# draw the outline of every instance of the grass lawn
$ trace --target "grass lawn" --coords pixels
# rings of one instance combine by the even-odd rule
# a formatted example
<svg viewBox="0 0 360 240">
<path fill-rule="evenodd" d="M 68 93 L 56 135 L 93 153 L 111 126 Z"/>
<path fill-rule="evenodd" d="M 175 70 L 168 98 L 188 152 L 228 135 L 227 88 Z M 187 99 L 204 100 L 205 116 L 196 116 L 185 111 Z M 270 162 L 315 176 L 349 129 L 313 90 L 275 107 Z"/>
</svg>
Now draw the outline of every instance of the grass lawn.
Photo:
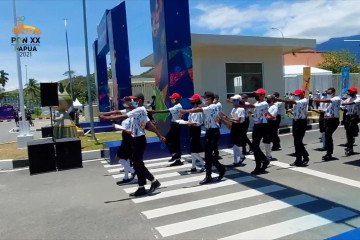
<svg viewBox="0 0 360 240">
<path fill-rule="evenodd" d="M 106 133 L 96 133 L 95 135 L 98 141 L 98 142 L 89 140 L 91 139 L 91 135 L 84 136 L 80 136 L 82 148 L 82 151 L 96 150 L 103 149 L 103 147 L 102 143 L 106 141 L 116 140 L 120 140 L 122 139 L 121 132 L 108 132 Z M 9 143 L 5 144 L 0 144 L 0 160 L 9 159 L 27 159 L 28 157 L 27 149 L 18 149 L 17 147 L 17 143 Z M 156 134 L 148 131 L 147 130 L 146 135 L 148 137 L 156 136 Z"/>
</svg>

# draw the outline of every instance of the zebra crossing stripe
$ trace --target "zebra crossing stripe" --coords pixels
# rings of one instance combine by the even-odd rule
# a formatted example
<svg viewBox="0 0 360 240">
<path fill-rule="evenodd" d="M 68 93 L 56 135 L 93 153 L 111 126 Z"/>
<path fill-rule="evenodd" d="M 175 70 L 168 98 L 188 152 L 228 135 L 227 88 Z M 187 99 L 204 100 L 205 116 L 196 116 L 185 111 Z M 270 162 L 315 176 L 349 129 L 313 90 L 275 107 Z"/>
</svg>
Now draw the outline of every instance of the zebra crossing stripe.
<svg viewBox="0 0 360 240">
<path fill-rule="evenodd" d="M 171 167 L 167 167 L 161 168 L 151 169 L 151 173 L 155 173 L 169 171 L 173 170 L 186 169 L 192 166 L 190 165 L 192 164 L 183 164 L 185 165 Z M 122 178 L 125 175 L 123 174 L 115 174 L 117 175 L 112 175 L 114 179 Z"/>
<path fill-rule="evenodd" d="M 328 224 L 335 222 L 341 221 L 358 215 L 358 214 L 347 209 L 341 207 L 337 207 L 331 209 L 297 218 L 286 221 L 280 223 L 269 225 L 265 227 L 259 228 L 223 238 L 220 240 L 241 239 L 263 239 L 265 235 L 267 239 L 275 239 L 283 237 L 303 231 L 307 230 Z"/>
<path fill-rule="evenodd" d="M 161 182 L 161 186 L 164 187 L 168 187 L 182 184 L 187 183 L 189 183 L 203 180 L 204 179 L 204 175 L 201 175 L 192 177 L 184 178 L 183 178 L 175 180 L 163 182 Z M 128 187 L 130 188 L 126 188 L 123 190 L 127 193 L 131 193 L 137 190 L 138 187 Z M 238 171 L 234 170 L 229 170 L 231 171 L 227 171 L 225 175 L 229 175 L 239 173 Z M 213 176 L 216 177 L 219 175 L 214 173 Z"/>
<path fill-rule="evenodd" d="M 175 205 L 146 211 L 142 212 L 148 219 L 151 219 L 178 213 L 211 206 L 243 199 L 262 195 L 278 191 L 285 190 L 286 188 L 276 185 L 272 185 L 260 188 L 247 190 L 230 194 L 223 195 L 211 198 L 204 199 Z"/>
<path fill-rule="evenodd" d="M 164 166 L 168 165 L 168 166 L 172 163 L 170 163 L 166 161 L 164 161 L 160 162 L 147 164 L 145 162 L 145 166 L 148 168 L 156 167 L 160 166 Z M 124 168 L 115 168 L 113 169 L 109 169 L 108 171 L 109 173 L 118 172 L 122 169 Z"/>
<path fill-rule="evenodd" d="M 185 188 L 177 189 L 164 192 L 162 192 L 159 194 L 143 197 L 145 198 L 136 198 L 131 200 L 135 203 L 141 203 L 155 200 L 167 198 L 177 196 L 193 193 L 209 190 L 237 184 L 251 181 L 258 180 L 257 178 L 251 176 L 247 176 L 245 177 L 239 177 L 234 179 L 223 181 L 218 183 L 203 185 L 195 186 L 197 187 Z"/>
<path fill-rule="evenodd" d="M 318 200 L 315 198 L 305 194 L 300 194 L 302 195 L 298 195 L 279 200 L 271 201 L 266 203 L 260 204 L 253 206 L 221 213 L 198 218 L 190 220 L 167 225 L 156 227 L 156 230 L 164 237 L 176 235 L 182 233 L 188 232 L 205 228 L 234 221 L 243 219 L 279 210 L 288 208 Z"/>
<path fill-rule="evenodd" d="M 162 174 L 156 175 L 154 175 L 156 179 L 163 179 L 173 177 L 181 176 L 181 174 L 177 172 L 173 172 L 169 173 Z M 124 177 L 124 174 L 123 174 L 116 175 L 119 177 L 115 177 L 118 178 Z M 113 177 L 115 178 L 114 175 Z"/>
</svg>

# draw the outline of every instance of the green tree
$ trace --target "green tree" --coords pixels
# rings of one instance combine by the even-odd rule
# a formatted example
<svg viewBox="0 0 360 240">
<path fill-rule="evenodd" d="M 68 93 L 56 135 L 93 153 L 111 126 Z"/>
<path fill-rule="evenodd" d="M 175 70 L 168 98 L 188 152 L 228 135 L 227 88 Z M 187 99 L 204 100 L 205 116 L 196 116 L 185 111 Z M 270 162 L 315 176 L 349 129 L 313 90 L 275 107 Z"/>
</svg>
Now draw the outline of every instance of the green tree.
<svg viewBox="0 0 360 240">
<path fill-rule="evenodd" d="M 40 86 L 36 79 L 30 78 L 27 84 L 25 84 L 24 94 L 29 101 L 29 107 L 32 107 L 40 102 Z"/>
<path fill-rule="evenodd" d="M 360 72 L 360 68 L 358 64 L 356 62 L 356 56 L 348 51 L 349 50 L 341 50 L 339 51 L 331 51 L 323 53 L 323 62 L 318 65 L 320 68 L 332 71 L 334 73 L 341 73 L 341 68 L 344 66 L 349 66 L 350 68 L 350 72 L 352 73 L 356 73 Z"/>
<path fill-rule="evenodd" d="M 1 83 L 2 87 L 5 87 L 6 84 L 8 80 L 9 80 L 7 76 L 10 75 L 3 70 L 0 70 L 0 85 Z"/>
<path fill-rule="evenodd" d="M 75 71 L 71 70 L 70 71 L 66 71 L 63 75 L 69 77 L 70 77 L 70 75 L 71 73 L 71 77 L 74 78 L 75 78 Z"/>
<path fill-rule="evenodd" d="M 64 91 L 63 83 L 61 81 L 59 84 L 59 92 L 61 93 L 65 92 Z"/>
<path fill-rule="evenodd" d="M 88 98 L 87 87 L 86 77 L 81 75 L 74 77 L 73 80 L 73 92 L 75 100 L 76 98 L 82 103 L 83 103 L 87 102 Z M 96 92 L 95 78 L 95 74 L 91 74 L 90 77 L 90 82 L 92 99 L 93 101 L 95 100 Z M 68 86 L 68 79 L 65 79 L 60 82 L 65 86 Z"/>
</svg>

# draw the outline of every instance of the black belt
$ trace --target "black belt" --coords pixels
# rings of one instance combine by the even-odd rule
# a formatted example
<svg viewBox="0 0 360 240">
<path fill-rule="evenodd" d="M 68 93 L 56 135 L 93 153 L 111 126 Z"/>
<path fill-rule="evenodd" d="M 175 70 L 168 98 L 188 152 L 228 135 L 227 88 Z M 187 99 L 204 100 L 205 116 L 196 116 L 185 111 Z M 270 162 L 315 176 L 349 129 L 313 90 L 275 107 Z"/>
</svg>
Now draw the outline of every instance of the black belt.
<svg viewBox="0 0 360 240">
<path fill-rule="evenodd" d="M 303 118 L 305 119 L 293 119 L 294 121 L 307 120 L 307 118 Z"/>
</svg>

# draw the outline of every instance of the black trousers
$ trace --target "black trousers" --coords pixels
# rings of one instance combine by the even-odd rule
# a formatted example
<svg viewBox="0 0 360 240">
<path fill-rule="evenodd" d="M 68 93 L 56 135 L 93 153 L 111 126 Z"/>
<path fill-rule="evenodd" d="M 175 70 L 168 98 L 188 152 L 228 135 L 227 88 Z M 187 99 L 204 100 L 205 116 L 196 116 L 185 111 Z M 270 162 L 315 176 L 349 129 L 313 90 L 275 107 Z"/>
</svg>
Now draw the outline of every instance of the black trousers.
<svg viewBox="0 0 360 240">
<path fill-rule="evenodd" d="M 358 122 L 359 124 L 359 116 L 357 115 L 346 115 L 344 119 L 344 126 L 346 131 L 347 143 L 347 148 L 352 150 L 353 149 L 354 141 L 355 136 L 357 136 L 359 131 Z"/>
<path fill-rule="evenodd" d="M 294 119 L 293 122 L 292 129 L 293 127 L 293 132 L 295 151 L 296 157 L 296 161 L 297 163 L 301 163 L 303 157 L 305 158 L 309 156 L 309 155 L 303 143 L 303 139 L 305 135 L 306 131 L 307 123 L 307 119 Z"/>
<path fill-rule="evenodd" d="M 220 138 L 220 130 L 217 128 L 211 128 L 206 130 L 205 139 L 204 138 L 205 156 L 205 162 L 206 176 L 210 178 L 212 171 L 212 165 L 213 165 L 220 171 L 222 171 L 226 168 L 218 161 L 218 157 L 215 152 L 218 146 L 218 142 Z"/>
<path fill-rule="evenodd" d="M 166 137 L 166 144 L 169 149 L 172 156 L 172 159 L 180 159 L 181 157 L 181 149 L 180 136 L 181 128 L 180 124 L 172 122 L 171 125 L 170 129 Z"/>
<path fill-rule="evenodd" d="M 324 112 L 320 112 L 319 119 L 319 129 L 321 133 L 325 132 L 325 123 Z"/>
<path fill-rule="evenodd" d="M 333 145 L 333 141 L 332 136 L 335 131 L 339 125 L 339 118 L 328 118 L 330 119 L 325 119 L 325 146 L 327 151 L 327 155 L 332 155 L 334 146 Z"/>
<path fill-rule="evenodd" d="M 252 135 L 252 145 L 255 159 L 256 163 L 256 167 L 255 170 L 260 170 L 261 168 L 261 163 L 268 160 L 265 155 L 261 150 L 260 147 L 260 143 L 263 138 L 263 143 L 269 144 L 270 142 L 269 129 L 269 125 L 264 123 L 260 123 L 262 124 L 254 124 Z"/>
<path fill-rule="evenodd" d="M 191 126 L 189 127 L 190 141 L 190 152 L 193 153 L 199 153 L 203 151 L 201 140 L 201 126 Z"/>
<path fill-rule="evenodd" d="M 278 130 L 281 122 L 281 115 L 277 115 L 276 120 L 274 120 L 275 124 L 274 122 L 272 131 L 271 136 L 271 141 L 273 144 L 273 148 L 279 148 L 280 146 L 280 139 L 278 134 Z M 269 123 L 271 122 L 273 121 L 269 121 Z"/>
<path fill-rule="evenodd" d="M 145 166 L 144 162 L 143 161 L 143 155 L 146 148 L 146 138 L 144 135 L 139 137 L 134 137 L 132 143 L 132 149 L 133 153 L 132 154 L 133 166 L 136 173 L 138 177 L 138 185 L 143 187 L 146 183 L 146 179 L 153 181 L 154 177 Z"/>
<path fill-rule="evenodd" d="M 252 144 L 248 137 L 247 138 L 247 134 L 250 122 L 249 119 L 249 117 L 246 117 L 244 123 L 243 122 L 243 127 L 241 129 L 241 135 L 243 155 L 244 154 L 246 153 L 246 145 L 247 143 L 252 151 Z"/>
</svg>

